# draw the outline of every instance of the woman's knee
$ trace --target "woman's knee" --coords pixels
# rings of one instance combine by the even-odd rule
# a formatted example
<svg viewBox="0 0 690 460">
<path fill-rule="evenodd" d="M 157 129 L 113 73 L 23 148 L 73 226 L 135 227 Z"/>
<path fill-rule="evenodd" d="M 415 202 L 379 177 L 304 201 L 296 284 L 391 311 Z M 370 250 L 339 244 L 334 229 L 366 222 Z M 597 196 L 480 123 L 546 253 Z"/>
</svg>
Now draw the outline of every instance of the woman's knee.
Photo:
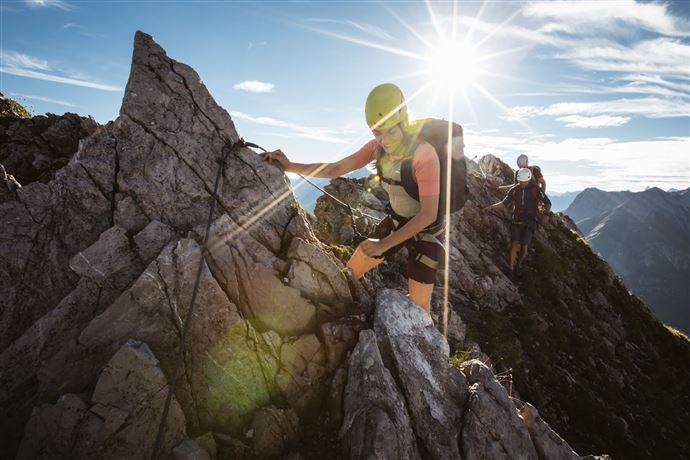
<svg viewBox="0 0 690 460">
<path fill-rule="evenodd" d="M 409 287 L 410 299 L 422 308 L 428 313 L 430 313 L 430 303 L 433 290 L 434 284 L 423 283 L 409 278 Z"/>
</svg>

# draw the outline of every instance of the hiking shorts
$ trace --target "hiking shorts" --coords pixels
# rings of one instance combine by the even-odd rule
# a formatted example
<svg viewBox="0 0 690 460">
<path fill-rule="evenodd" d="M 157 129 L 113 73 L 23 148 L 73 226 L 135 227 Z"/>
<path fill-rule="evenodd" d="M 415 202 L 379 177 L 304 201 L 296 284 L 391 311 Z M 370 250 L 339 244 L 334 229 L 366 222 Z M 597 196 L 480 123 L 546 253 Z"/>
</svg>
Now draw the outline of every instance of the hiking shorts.
<svg viewBox="0 0 690 460">
<path fill-rule="evenodd" d="M 403 247 L 408 248 L 407 273 L 408 278 L 420 283 L 429 284 L 434 284 L 436 280 L 436 274 L 444 262 L 445 252 L 444 248 L 439 238 L 443 235 L 444 228 L 441 229 L 432 234 L 423 232 L 390 249 L 383 254 L 383 257 L 388 260 Z M 392 232 L 392 228 L 387 234 L 377 235 L 381 238 Z"/>
<path fill-rule="evenodd" d="M 536 229 L 536 221 L 525 221 L 520 223 L 512 222 L 510 228 L 511 234 L 511 242 L 518 242 L 522 245 L 528 246 L 531 242 L 533 234 Z"/>
</svg>

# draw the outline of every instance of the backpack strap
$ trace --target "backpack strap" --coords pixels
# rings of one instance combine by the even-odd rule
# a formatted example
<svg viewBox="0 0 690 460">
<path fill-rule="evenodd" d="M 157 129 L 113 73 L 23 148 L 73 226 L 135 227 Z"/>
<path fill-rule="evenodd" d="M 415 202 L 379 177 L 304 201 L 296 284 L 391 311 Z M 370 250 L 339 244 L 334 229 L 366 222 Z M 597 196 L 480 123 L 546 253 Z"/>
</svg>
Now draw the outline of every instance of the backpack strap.
<svg viewBox="0 0 690 460">
<path fill-rule="evenodd" d="M 406 193 L 411 196 L 414 200 L 419 201 L 419 190 L 417 181 L 414 173 L 413 162 L 413 157 L 405 160 L 401 163 L 401 184 L 405 190 Z"/>
<path fill-rule="evenodd" d="M 381 181 L 393 186 L 402 186 L 407 194 L 411 196 L 414 200 L 419 201 L 419 193 L 415 175 L 414 176 L 413 165 L 414 154 L 419 144 L 416 138 L 408 140 L 410 144 L 409 150 L 411 151 L 410 157 L 401 161 L 401 180 L 399 181 L 389 178 L 384 177 L 382 172 L 381 161 L 385 154 L 384 150 L 379 146 L 377 150 L 375 166 L 377 175 Z"/>
<path fill-rule="evenodd" d="M 536 203 L 537 203 L 539 199 L 539 195 L 538 184 L 537 186 L 535 182 L 532 182 L 529 187 L 530 188 L 530 192 L 535 202 Z"/>
</svg>

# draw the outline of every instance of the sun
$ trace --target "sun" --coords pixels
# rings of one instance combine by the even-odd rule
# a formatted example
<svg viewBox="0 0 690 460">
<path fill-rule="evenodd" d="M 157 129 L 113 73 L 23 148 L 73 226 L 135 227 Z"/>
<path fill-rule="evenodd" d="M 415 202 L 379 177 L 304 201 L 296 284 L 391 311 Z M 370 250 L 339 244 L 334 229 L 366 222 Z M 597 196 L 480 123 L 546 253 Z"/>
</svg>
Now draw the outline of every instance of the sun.
<svg viewBox="0 0 690 460">
<path fill-rule="evenodd" d="M 431 51 L 428 56 L 427 60 L 424 64 L 428 73 L 438 86 L 446 90 L 450 91 L 464 88 L 468 85 L 474 85 L 478 76 L 481 72 L 480 66 L 474 50 L 461 41 L 449 41 L 443 43 Z"/>
</svg>

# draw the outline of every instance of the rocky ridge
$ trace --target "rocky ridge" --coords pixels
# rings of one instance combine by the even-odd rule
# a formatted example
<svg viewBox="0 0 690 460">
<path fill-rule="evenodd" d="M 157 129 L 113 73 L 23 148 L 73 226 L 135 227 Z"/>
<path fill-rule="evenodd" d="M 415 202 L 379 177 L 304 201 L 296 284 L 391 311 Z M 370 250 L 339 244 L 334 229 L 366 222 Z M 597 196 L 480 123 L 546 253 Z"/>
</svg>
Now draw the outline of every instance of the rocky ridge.
<svg viewBox="0 0 690 460">
<path fill-rule="evenodd" d="M 261 161 L 254 152 L 237 144 L 239 137 L 228 114 L 214 102 L 197 74 L 189 67 L 170 59 L 148 34 L 136 33 L 131 73 L 119 117 L 79 143 L 79 149 L 49 183 L 33 182 L 11 191 L 4 181 L 0 211 L 0 303 L 0 411 L 3 457 L 26 453 L 49 452 L 74 458 L 128 457 L 99 441 L 115 433 L 138 450 L 127 455 L 148 457 L 155 435 L 139 439 L 134 428 L 145 423 L 155 433 L 147 414 L 160 417 L 159 399 L 142 397 L 136 406 L 100 400 L 93 387 L 114 388 L 111 398 L 118 399 L 116 375 L 107 371 L 115 358 L 135 340 L 150 368 L 141 379 L 157 377 L 156 390 L 161 393 L 177 369 L 182 326 L 188 307 L 198 266 L 201 270 L 201 283 L 174 399 L 182 411 L 168 427 L 165 455 L 186 437 L 216 432 L 225 437 L 217 452 L 239 449 L 260 455 L 261 430 L 270 430 L 260 409 L 277 406 L 291 427 L 296 417 L 305 417 L 317 409 L 329 386 L 329 377 L 342 363 L 346 349 L 353 348 L 361 322 L 358 312 L 362 302 L 339 262 L 317 241 L 290 193 L 285 175 Z M 228 144 L 234 144 L 224 169 L 207 250 L 202 255 L 201 246 L 220 155 Z M 59 439 L 81 439 L 87 432 L 92 440 L 86 444 L 58 443 Z M 75 420 L 57 430 L 68 413 Z M 254 423 L 254 438 L 244 438 Z"/>
<path fill-rule="evenodd" d="M 67 164 L 69 160 L 78 149 L 80 141 L 95 132 L 99 125 L 93 118 L 80 116 L 73 113 L 40 115 L 33 117 L 22 115 L 22 110 L 15 108 L 19 105 L 10 99 L 6 99 L 0 94 L 0 132 L 0 163 L 13 174 L 18 181 L 23 185 L 36 181 L 47 183 L 54 178 L 55 172 Z M 17 104 L 11 111 L 9 103 Z"/>
<path fill-rule="evenodd" d="M 508 279 L 509 213 L 496 211 L 483 212 L 482 208 L 503 198 L 495 187 L 512 182 L 514 171 L 496 157 L 487 155 L 469 165 L 470 199 L 461 212 L 451 218 L 448 274 L 450 321 L 448 330 L 452 353 L 463 359 L 479 356 L 493 364 L 498 375 L 511 384 L 514 395 L 537 406 L 544 419 L 580 453 L 608 452 L 615 458 L 677 458 L 690 455 L 690 447 L 684 429 L 690 422 L 690 342 L 666 329 L 646 304 L 627 290 L 623 282 L 600 257 L 595 254 L 567 215 L 557 212 L 550 224 L 540 226 L 534 237 L 530 255 L 516 280 Z M 348 247 L 353 230 L 348 212 L 323 195 L 316 203 L 317 234 L 324 240 Z M 385 206 L 385 199 L 375 190 L 370 192 L 368 180 L 339 178 L 325 189 L 368 214 L 374 215 Z M 374 290 L 392 286 L 402 290 L 406 287 L 404 257 L 400 256 L 378 267 L 365 277 Z M 443 273 L 438 276 L 432 305 L 432 315 L 438 325 L 442 316 Z"/>
<path fill-rule="evenodd" d="M 582 442 L 578 419 L 571 425 L 562 416 L 571 414 L 550 384 L 559 385 L 567 364 L 555 363 L 549 350 L 541 363 L 521 341 L 533 340 L 532 328 L 559 327 L 538 301 L 532 317 L 525 306 L 535 300 L 503 275 L 502 247 L 486 239 L 505 230 L 501 223 L 476 213 L 477 203 L 493 198 L 488 186 L 512 171 L 493 157 L 481 159 L 487 179 L 472 178 L 473 198 L 454 225 L 451 282 L 451 350 L 470 350 L 462 360 L 455 356 L 430 319 L 396 291 L 383 289 L 403 282 L 395 263 L 384 265 L 368 276 L 365 287 L 351 278 L 331 249 L 318 240 L 289 190 L 287 177 L 243 146 L 228 114 L 216 104 L 193 69 L 169 58 L 150 36 L 140 32 L 135 37 L 132 68 L 119 117 L 80 142 L 78 150 L 52 180 L 13 188 L 0 180 L 0 338 L 0 432 L 3 458 L 149 458 L 165 393 L 179 365 L 182 377 L 178 380 L 164 437 L 162 458 L 364 458 L 374 453 L 385 458 L 578 458 L 573 451 L 521 397 L 530 400 L 567 440 L 575 439 L 590 453 L 595 442 Z M 687 345 L 652 336 L 659 331 L 630 329 L 647 341 L 617 339 L 623 359 L 636 360 L 644 344 L 682 358 Z M 234 146 L 224 167 L 206 250 L 201 247 L 219 156 L 228 145 Z M 182 331 L 198 267 L 201 274 L 198 297 L 182 360 L 178 362 Z M 563 219 L 556 233 L 539 236 L 545 243 L 568 245 L 582 258 L 580 244 Z M 667 369 L 643 367 L 653 381 L 673 384 L 684 376 L 676 364 Z M 513 376 L 519 395 L 493 372 L 511 362 L 522 367 Z M 642 329 L 648 327 L 649 313 L 632 304 Z M 663 424 L 662 442 L 678 439 L 673 426 Z M 346 181 L 344 186 L 375 207 L 377 202 Z M 596 267 L 612 286 L 616 282 L 604 265 Z M 519 321 L 530 323 L 517 337 L 512 327 Z M 612 294 L 601 285 L 600 307 Z M 549 285 L 541 300 L 557 298 Z M 313 427 L 313 420 L 328 422 L 331 428 Z M 629 320 L 623 317 L 620 327 L 625 338 Z M 646 406 L 639 410 L 643 417 L 656 414 Z M 649 394 L 633 387 L 637 401 Z M 659 355 L 651 364 L 667 365 Z M 664 445 L 649 446 L 664 455 Z M 653 399 L 667 408 L 664 398 Z"/>
</svg>

